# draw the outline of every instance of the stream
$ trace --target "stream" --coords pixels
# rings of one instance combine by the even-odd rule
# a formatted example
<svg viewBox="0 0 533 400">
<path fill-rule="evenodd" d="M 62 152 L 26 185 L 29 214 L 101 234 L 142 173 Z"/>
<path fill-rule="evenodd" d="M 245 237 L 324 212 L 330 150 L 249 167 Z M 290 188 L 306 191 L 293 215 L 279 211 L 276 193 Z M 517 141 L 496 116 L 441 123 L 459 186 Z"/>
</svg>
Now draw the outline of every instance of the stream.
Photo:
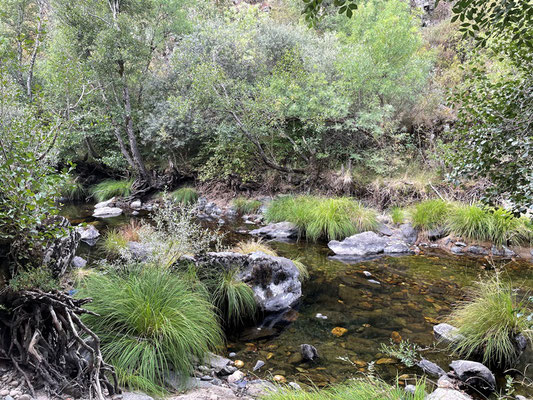
<svg viewBox="0 0 533 400">
<path fill-rule="evenodd" d="M 303 295 L 298 308 L 275 318 L 268 317 L 252 326 L 228 334 L 227 353 L 236 352 L 236 358 L 245 362 L 245 370 L 251 371 L 259 359 L 266 363 L 259 371 L 251 373 L 261 378 L 270 378 L 275 375 L 282 375 L 289 381 L 317 387 L 323 387 L 365 373 L 372 372 L 389 381 L 398 376 L 412 384 L 416 374 L 422 375 L 418 367 L 408 368 L 381 352 L 381 343 L 389 344 L 391 339 L 406 339 L 424 348 L 423 356 L 448 371 L 448 364 L 452 360 L 445 348 L 434 345 L 433 326 L 448 315 L 453 305 L 466 293 L 466 289 L 489 269 L 496 267 L 517 286 L 533 289 L 533 263 L 506 261 L 493 261 L 493 265 L 483 258 L 473 258 L 453 256 L 435 250 L 416 255 L 393 257 L 382 257 L 349 265 L 330 258 L 331 253 L 325 244 L 314 244 L 303 241 L 287 243 L 274 241 L 268 243 L 281 256 L 302 261 L 308 268 L 311 277 L 302 284 Z M 91 217 L 92 205 L 66 205 L 61 212 L 75 224 L 86 222 L 93 223 L 101 231 L 128 223 L 132 216 L 123 216 L 96 221 Z M 98 243 L 93 248 L 81 243 L 77 254 L 87 259 L 90 265 L 104 257 Z M 229 245 L 250 236 L 243 234 L 235 234 L 235 230 L 254 229 L 253 225 L 224 225 Z M 305 343 L 315 346 L 320 357 L 316 362 L 301 362 L 300 345 Z M 533 362 L 531 344 L 515 370 L 525 372 L 527 378 L 533 379 L 533 368 L 527 368 L 528 362 Z M 533 388 L 517 384 L 515 393 L 533 397 Z M 338 338 L 331 330 L 337 327 L 346 328 L 346 332 Z M 499 387 L 505 387 L 505 377 L 499 375 Z M 520 380 L 520 374 L 514 378 Z"/>
</svg>

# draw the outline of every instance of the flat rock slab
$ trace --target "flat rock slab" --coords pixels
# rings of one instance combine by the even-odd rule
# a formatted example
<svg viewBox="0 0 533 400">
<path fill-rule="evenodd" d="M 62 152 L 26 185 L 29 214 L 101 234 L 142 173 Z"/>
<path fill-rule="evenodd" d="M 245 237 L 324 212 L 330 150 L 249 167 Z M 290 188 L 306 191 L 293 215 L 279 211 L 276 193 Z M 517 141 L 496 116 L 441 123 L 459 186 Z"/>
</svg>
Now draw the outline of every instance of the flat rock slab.
<svg viewBox="0 0 533 400">
<path fill-rule="evenodd" d="M 280 223 L 275 223 L 250 231 L 250 235 L 263 236 L 267 238 L 289 239 L 298 237 L 299 232 L 297 227 L 293 223 L 289 222 L 278 222 Z"/>
<path fill-rule="evenodd" d="M 121 208 L 115 207 L 101 207 L 94 210 L 93 217 L 100 218 L 106 218 L 115 217 L 121 215 L 123 211 Z"/>
<path fill-rule="evenodd" d="M 328 247 L 337 255 L 355 257 L 361 257 L 376 254 L 385 253 L 390 254 L 405 253 L 409 252 L 409 248 L 406 242 L 394 237 L 390 237 L 380 236 L 374 232 L 370 231 L 356 234 L 347 238 L 342 241 L 333 240 L 328 243 Z"/>
<path fill-rule="evenodd" d="M 455 342 L 465 337 L 458 333 L 458 329 L 450 324 L 445 323 L 441 323 L 433 326 L 434 336 L 438 341 L 446 344 Z"/>
</svg>

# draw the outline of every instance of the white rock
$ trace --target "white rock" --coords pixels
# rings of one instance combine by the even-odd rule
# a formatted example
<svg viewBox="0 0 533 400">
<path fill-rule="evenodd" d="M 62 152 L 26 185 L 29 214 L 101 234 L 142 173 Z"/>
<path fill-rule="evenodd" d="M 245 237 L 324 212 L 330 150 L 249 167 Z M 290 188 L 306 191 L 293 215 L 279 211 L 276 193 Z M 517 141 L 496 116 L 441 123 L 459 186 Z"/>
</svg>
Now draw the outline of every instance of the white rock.
<svg viewBox="0 0 533 400">
<path fill-rule="evenodd" d="M 236 383 L 236 382 L 241 380 L 244 378 L 244 374 L 242 371 L 238 370 L 236 371 L 230 375 L 229 375 L 227 379 L 228 383 Z"/>
<path fill-rule="evenodd" d="M 121 215 L 123 211 L 121 208 L 115 207 L 104 207 L 96 209 L 95 210 L 93 214 L 93 217 L 101 218 L 105 218 L 114 217 Z"/>
<path fill-rule="evenodd" d="M 137 199 L 138 200 L 135 200 L 130 203 L 130 207 L 133 209 L 137 209 L 135 210 L 141 209 L 142 205 L 142 204 L 141 200 Z"/>
<path fill-rule="evenodd" d="M 111 199 L 98 203 L 93 207 L 96 209 L 107 207 L 111 207 L 114 203 L 116 200 L 115 196 L 114 198 L 113 196 Z"/>
</svg>

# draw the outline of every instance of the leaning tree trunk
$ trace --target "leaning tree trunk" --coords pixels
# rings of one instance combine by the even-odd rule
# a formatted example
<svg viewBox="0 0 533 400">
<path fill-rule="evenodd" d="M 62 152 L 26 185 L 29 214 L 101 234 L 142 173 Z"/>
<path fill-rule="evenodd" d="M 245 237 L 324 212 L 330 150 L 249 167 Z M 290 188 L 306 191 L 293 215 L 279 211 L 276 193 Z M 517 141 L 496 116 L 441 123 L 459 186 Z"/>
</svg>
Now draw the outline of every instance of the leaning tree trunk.
<svg viewBox="0 0 533 400">
<path fill-rule="evenodd" d="M 91 299 L 75 299 L 58 291 L 48 293 L 38 290 L 23 290 L 18 292 L 4 291 L 0 296 L 0 325 L 0 356 L 12 362 L 15 367 L 23 376 L 30 391 L 35 396 L 34 390 L 43 387 L 50 396 L 58 396 L 63 393 L 78 397 L 104 399 L 106 395 L 111 396 L 119 392 L 116 376 L 113 368 L 104 362 L 100 349 L 100 339 L 82 322 L 80 315 L 91 312 L 81 307 Z"/>
</svg>

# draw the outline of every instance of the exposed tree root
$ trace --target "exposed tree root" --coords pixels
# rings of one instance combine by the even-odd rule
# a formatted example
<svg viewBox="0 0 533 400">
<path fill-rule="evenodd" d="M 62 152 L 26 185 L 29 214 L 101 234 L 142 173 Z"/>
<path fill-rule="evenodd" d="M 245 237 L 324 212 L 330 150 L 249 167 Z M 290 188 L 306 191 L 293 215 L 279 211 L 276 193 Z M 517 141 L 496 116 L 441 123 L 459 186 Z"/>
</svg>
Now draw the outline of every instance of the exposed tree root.
<svg viewBox="0 0 533 400">
<path fill-rule="evenodd" d="M 17 292 L 7 292 L 0 294 L 0 332 L 0 356 L 12 362 L 14 366 L 24 377 L 29 390 L 34 394 L 34 389 L 43 387 L 49 395 L 58 396 L 63 393 L 76 397 L 86 396 L 90 398 L 102 399 L 119 392 L 114 368 L 103 361 L 99 338 L 79 319 L 82 314 L 91 312 L 81 307 L 91 299 L 74 299 L 67 295 L 57 291 L 49 293 L 38 290 L 25 290 Z"/>
</svg>

